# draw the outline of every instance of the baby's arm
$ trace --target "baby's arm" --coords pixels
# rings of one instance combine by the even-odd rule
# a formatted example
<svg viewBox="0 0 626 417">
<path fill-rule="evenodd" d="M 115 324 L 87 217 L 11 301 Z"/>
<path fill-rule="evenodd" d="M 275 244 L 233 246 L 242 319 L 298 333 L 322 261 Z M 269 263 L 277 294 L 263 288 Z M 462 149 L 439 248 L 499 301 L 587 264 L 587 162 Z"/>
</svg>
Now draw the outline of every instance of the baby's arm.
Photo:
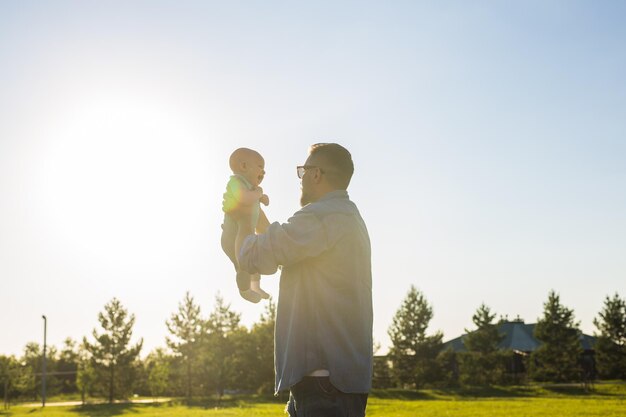
<svg viewBox="0 0 626 417">
<path fill-rule="evenodd" d="M 241 203 L 247 205 L 251 205 L 260 200 L 264 196 L 263 191 L 261 187 L 257 187 L 253 190 L 249 190 L 242 188 L 237 194 L 237 200 Z"/>
</svg>

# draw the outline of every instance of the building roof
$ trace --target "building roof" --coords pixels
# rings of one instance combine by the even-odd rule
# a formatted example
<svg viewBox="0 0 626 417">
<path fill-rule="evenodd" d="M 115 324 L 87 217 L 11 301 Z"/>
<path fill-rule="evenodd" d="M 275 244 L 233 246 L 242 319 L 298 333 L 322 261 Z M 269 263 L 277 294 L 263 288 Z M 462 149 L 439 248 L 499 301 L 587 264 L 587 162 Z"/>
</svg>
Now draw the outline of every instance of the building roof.
<svg viewBox="0 0 626 417">
<path fill-rule="evenodd" d="M 524 352 L 531 352 L 537 349 L 542 343 L 534 337 L 535 323 L 529 324 L 519 321 L 506 321 L 498 324 L 498 331 L 505 336 L 498 346 L 501 350 L 514 350 Z M 467 334 L 463 335 L 444 343 L 444 349 L 451 348 L 455 351 L 467 351 L 463 341 Z M 595 342 L 595 337 L 587 335 L 581 333 L 581 345 L 584 350 L 592 350 Z"/>
</svg>

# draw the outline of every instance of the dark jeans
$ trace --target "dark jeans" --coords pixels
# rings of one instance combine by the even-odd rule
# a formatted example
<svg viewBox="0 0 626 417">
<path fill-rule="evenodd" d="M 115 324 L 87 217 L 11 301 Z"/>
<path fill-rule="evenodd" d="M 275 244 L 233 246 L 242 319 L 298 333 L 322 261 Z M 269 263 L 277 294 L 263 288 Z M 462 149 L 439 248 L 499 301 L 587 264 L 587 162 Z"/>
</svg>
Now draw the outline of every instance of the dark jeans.
<svg viewBox="0 0 626 417">
<path fill-rule="evenodd" d="M 367 402 L 368 394 L 354 394 L 344 393 L 336 389 L 330 382 L 328 377 L 304 377 L 303 380 L 291 387 L 289 400 L 287 404 L 287 411 L 290 417 L 364 417 Z"/>
</svg>

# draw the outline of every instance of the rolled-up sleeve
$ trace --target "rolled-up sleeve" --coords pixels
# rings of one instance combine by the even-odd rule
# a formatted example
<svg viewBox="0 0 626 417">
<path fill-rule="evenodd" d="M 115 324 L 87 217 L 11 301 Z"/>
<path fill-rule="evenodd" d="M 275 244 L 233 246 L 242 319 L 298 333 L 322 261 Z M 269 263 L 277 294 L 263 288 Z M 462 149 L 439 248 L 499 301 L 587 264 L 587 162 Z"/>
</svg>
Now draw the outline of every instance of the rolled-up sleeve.
<svg viewBox="0 0 626 417">
<path fill-rule="evenodd" d="M 281 224 L 276 222 L 271 224 L 264 234 L 248 236 L 243 243 L 240 253 L 239 262 L 242 269 L 250 273 L 259 273 L 267 276 L 275 273 L 279 265 L 286 266 L 296 263 L 310 257 L 317 256 L 328 248 L 328 242 L 327 233 L 324 226 L 318 217 L 313 213 L 301 210 L 292 217 L 285 223 Z"/>
</svg>

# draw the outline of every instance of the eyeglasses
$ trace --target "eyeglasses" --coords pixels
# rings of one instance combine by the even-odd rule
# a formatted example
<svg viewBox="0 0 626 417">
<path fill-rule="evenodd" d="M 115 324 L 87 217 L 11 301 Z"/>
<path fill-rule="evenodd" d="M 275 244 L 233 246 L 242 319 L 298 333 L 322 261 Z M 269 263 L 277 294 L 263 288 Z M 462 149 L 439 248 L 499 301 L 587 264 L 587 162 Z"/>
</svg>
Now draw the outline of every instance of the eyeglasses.
<svg viewBox="0 0 626 417">
<path fill-rule="evenodd" d="M 324 171 L 322 171 L 322 169 L 317 166 L 311 165 L 306 165 L 302 166 L 297 166 L 297 175 L 299 179 L 302 179 L 306 170 L 308 169 L 315 168 L 319 168 L 321 173 L 324 173 Z"/>
</svg>

